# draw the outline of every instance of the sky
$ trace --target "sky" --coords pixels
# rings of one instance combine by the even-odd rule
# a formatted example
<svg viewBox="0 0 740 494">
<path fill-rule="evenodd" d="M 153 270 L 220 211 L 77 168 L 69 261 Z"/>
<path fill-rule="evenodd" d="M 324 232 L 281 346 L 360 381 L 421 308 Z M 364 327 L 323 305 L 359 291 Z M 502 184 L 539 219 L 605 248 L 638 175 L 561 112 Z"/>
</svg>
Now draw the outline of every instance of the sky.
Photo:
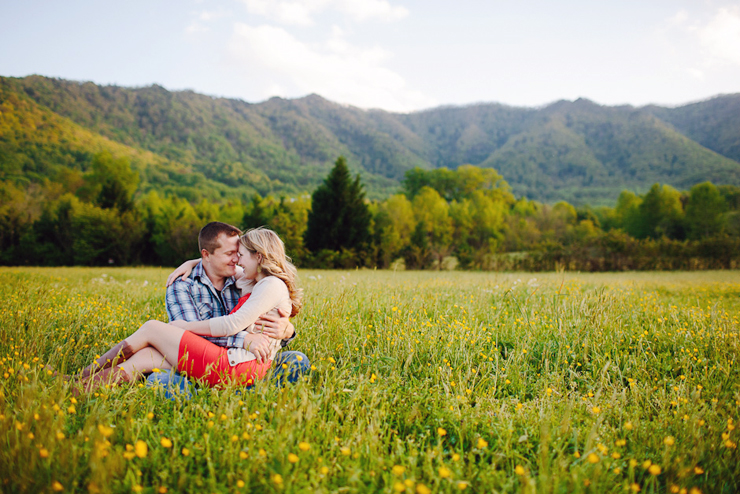
<svg viewBox="0 0 740 494">
<path fill-rule="evenodd" d="M 678 105 L 740 91 L 740 1 L 714 0 L 491 0 L 487 1 L 391 0 L 79 0 L 0 0 L 0 75 L 19 77 L 33 74 L 128 87 L 158 84 L 170 90 L 188 90 L 256 103 L 274 96 L 294 98 L 316 93 L 332 101 L 357 107 L 409 112 L 444 105 L 496 102 L 514 106 L 537 107 L 562 99 L 586 98 L 604 105 Z"/>
</svg>

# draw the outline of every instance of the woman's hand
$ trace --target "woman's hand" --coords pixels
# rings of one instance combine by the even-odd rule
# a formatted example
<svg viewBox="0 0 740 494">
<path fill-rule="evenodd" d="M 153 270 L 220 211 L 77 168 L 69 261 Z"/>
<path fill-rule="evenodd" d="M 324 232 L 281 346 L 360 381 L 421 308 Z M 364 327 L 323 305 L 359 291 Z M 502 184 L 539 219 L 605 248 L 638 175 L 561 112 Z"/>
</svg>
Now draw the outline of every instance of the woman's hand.
<svg viewBox="0 0 740 494">
<path fill-rule="evenodd" d="M 255 323 L 255 327 L 257 331 L 270 337 L 281 340 L 286 339 L 292 336 L 294 332 L 294 329 L 289 319 L 289 313 L 282 309 L 278 309 L 279 317 L 271 314 L 263 314 Z"/>
<path fill-rule="evenodd" d="M 201 259 L 196 259 L 192 260 L 186 261 L 173 271 L 168 277 L 166 283 L 166 287 L 168 287 L 176 281 L 180 277 L 187 278 L 192 271 Z"/>
<path fill-rule="evenodd" d="M 249 334 L 245 336 L 244 344 L 245 349 L 253 353 L 258 361 L 261 363 L 265 363 L 270 357 L 270 345 L 268 337 L 262 334 Z"/>
</svg>

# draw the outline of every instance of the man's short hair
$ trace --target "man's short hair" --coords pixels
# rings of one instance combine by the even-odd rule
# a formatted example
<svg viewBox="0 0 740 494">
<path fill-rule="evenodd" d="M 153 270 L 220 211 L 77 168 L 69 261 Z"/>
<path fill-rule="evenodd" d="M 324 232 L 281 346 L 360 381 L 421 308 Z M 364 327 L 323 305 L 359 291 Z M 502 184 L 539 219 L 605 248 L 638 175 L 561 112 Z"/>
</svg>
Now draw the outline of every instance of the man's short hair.
<svg viewBox="0 0 740 494">
<path fill-rule="evenodd" d="M 229 237 L 241 235 L 241 231 L 237 228 L 231 225 L 221 222 L 211 222 L 204 226 L 200 231 L 198 239 L 199 251 L 206 250 L 211 254 L 221 246 L 218 240 L 218 237 L 223 234 Z"/>
</svg>

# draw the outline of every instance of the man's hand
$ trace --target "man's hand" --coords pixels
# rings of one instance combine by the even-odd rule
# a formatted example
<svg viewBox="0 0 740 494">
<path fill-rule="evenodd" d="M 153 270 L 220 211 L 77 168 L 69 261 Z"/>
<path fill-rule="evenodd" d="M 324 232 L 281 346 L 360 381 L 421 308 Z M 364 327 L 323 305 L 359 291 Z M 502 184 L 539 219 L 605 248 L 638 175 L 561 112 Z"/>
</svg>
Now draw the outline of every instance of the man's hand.
<svg viewBox="0 0 740 494">
<path fill-rule="evenodd" d="M 244 343 L 245 349 L 253 353 L 261 364 L 265 362 L 270 358 L 270 346 L 268 338 L 262 334 L 249 334 L 245 336 Z"/>
<path fill-rule="evenodd" d="M 270 337 L 281 340 L 290 338 L 294 334 L 294 329 L 289 319 L 289 313 L 282 309 L 278 309 L 279 317 L 277 316 L 266 314 L 262 315 L 255 323 L 255 328 L 262 333 Z"/>
</svg>

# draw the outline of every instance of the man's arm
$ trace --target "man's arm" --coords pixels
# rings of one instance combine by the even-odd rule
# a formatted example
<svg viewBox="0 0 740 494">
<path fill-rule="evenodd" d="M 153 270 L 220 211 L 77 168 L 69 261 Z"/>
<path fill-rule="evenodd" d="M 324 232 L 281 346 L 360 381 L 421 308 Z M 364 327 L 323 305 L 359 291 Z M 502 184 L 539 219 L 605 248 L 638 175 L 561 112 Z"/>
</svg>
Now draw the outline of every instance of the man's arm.
<svg viewBox="0 0 740 494">
<path fill-rule="evenodd" d="M 192 284 L 184 279 L 177 280 L 167 287 L 166 298 L 166 310 L 171 324 L 177 321 L 202 321 L 201 315 L 196 305 L 192 292 Z M 245 335 L 240 333 L 226 337 L 213 337 L 207 336 L 211 333 L 197 333 L 207 337 L 207 339 L 218 346 L 239 348 L 244 346 L 244 339 Z M 207 328 L 207 321 L 204 321 Z"/>
<path fill-rule="evenodd" d="M 178 320 L 189 321 L 195 321 L 200 320 L 200 314 L 196 307 L 194 299 L 190 291 L 190 284 L 184 281 L 179 280 L 168 286 L 165 301 L 167 314 L 170 322 Z"/>
<path fill-rule="evenodd" d="M 286 329 L 285 337 L 281 341 L 281 347 L 285 347 L 295 339 L 297 335 L 297 330 L 291 322 L 288 322 L 288 326 Z"/>
</svg>

